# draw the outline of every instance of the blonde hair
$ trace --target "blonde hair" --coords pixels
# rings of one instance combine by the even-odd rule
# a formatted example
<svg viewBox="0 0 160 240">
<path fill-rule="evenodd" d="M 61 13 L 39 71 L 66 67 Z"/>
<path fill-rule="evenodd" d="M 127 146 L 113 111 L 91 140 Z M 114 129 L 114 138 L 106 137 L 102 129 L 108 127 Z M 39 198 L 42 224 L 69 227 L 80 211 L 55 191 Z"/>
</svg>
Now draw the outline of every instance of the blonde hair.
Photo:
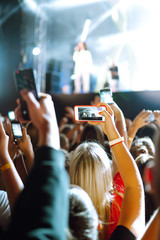
<svg viewBox="0 0 160 240">
<path fill-rule="evenodd" d="M 75 150 L 72 155 L 70 166 L 70 170 L 69 171 L 71 184 L 75 184 L 79 186 L 87 192 L 91 199 L 97 211 L 100 220 L 105 223 L 109 222 L 110 214 L 110 206 L 112 199 L 112 185 L 113 187 L 112 178 L 112 173 L 109 159 L 106 153 L 103 148 L 100 144 L 93 142 L 84 142 L 79 145 Z"/>
</svg>

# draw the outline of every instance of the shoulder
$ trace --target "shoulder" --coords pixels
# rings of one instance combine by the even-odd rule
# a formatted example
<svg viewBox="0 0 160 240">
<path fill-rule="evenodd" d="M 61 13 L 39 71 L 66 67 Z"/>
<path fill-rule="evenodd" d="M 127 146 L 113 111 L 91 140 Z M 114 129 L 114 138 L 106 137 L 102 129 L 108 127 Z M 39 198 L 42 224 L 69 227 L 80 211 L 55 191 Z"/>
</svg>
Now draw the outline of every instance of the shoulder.
<svg viewBox="0 0 160 240">
<path fill-rule="evenodd" d="M 109 240 L 136 240 L 136 236 L 127 228 L 121 225 L 120 225 L 118 226 L 117 226 L 115 230 L 113 232 Z"/>
</svg>

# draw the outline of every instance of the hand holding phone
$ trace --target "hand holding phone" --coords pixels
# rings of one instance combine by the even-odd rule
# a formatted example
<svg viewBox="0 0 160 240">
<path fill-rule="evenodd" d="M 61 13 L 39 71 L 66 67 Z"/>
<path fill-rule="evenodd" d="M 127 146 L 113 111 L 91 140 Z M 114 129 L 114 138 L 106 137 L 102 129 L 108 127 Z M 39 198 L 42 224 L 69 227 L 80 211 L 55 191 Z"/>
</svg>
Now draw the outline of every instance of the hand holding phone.
<svg viewBox="0 0 160 240">
<path fill-rule="evenodd" d="M 23 100 L 20 94 L 20 92 L 23 88 L 24 89 L 31 91 L 34 95 L 37 100 L 38 100 L 38 95 L 35 81 L 34 74 L 32 69 L 23 69 L 25 70 L 20 70 L 16 71 L 15 75 L 16 85 L 18 93 L 20 99 L 21 109 L 24 120 L 28 120 L 30 119 L 29 116 L 26 102 Z"/>
<path fill-rule="evenodd" d="M 100 96 L 101 102 L 103 102 L 109 104 L 113 104 L 114 103 L 112 95 L 112 92 L 110 88 L 103 88 L 105 89 L 101 89 L 100 92 Z"/>
<path fill-rule="evenodd" d="M 17 142 L 17 138 L 20 139 L 22 139 L 22 127 L 19 121 L 13 120 L 11 122 L 11 126 L 14 139 L 15 142 Z"/>
<path fill-rule="evenodd" d="M 105 121 L 105 117 L 100 115 L 99 112 L 100 112 L 106 109 L 106 108 L 102 106 L 100 107 L 95 106 L 91 105 L 78 105 L 74 107 L 74 117 L 75 121 L 83 122 L 94 121 L 99 121 L 97 122 L 103 121 L 103 122 Z"/>
<path fill-rule="evenodd" d="M 148 122 L 152 123 L 156 121 L 155 117 L 153 112 L 152 112 L 145 121 Z"/>
</svg>

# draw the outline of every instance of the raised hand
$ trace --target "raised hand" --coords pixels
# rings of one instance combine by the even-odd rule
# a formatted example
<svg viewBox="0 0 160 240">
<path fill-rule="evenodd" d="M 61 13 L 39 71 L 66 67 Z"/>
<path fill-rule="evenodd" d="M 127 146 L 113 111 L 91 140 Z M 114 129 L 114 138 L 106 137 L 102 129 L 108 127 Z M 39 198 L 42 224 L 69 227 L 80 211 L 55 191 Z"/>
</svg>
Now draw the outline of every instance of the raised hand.
<svg viewBox="0 0 160 240">
<path fill-rule="evenodd" d="M 149 116 L 152 112 L 153 111 L 147 110 L 142 110 L 134 119 L 132 123 L 132 124 L 128 130 L 128 147 L 130 148 L 132 142 L 138 130 L 149 123 L 150 122 L 146 121 Z"/>
<path fill-rule="evenodd" d="M 148 124 L 149 122 L 146 121 L 149 116 L 152 112 L 153 111 L 147 110 L 142 110 L 134 119 L 132 123 L 132 125 L 136 125 L 134 126 L 138 129 Z"/>
<path fill-rule="evenodd" d="M 101 103 L 101 102 L 97 104 L 97 107 L 104 106 L 106 107 L 106 110 L 104 110 L 101 112 L 99 114 L 105 117 L 105 122 L 99 122 L 101 121 L 97 122 L 90 121 L 87 123 L 94 125 L 100 125 L 103 131 L 107 136 L 109 139 L 112 138 L 113 129 L 119 134 L 115 126 L 114 113 L 110 106 L 108 104 L 104 103 Z M 116 136 L 117 138 L 117 133 Z M 113 137 L 114 139 L 114 136 Z"/>
<path fill-rule="evenodd" d="M 47 94 L 40 94 L 41 97 L 40 97 L 39 101 L 37 101 L 32 93 L 26 90 L 21 90 L 21 95 L 26 102 L 28 107 L 30 118 L 33 123 L 37 128 L 39 131 L 39 141 L 38 145 L 41 146 L 46 145 L 52 147 L 56 149 L 60 149 L 59 130 L 58 128 L 56 116 L 53 102 L 51 96 Z"/>
<path fill-rule="evenodd" d="M 22 130 L 22 139 L 17 139 L 17 143 L 20 150 L 21 150 L 25 157 L 25 162 L 27 169 L 28 172 L 32 167 L 34 159 L 34 153 L 33 148 L 30 137 L 31 136 L 27 135 L 27 131 L 25 127 L 23 127 Z"/>
<path fill-rule="evenodd" d="M 155 118 L 155 124 L 158 126 L 160 126 L 160 110 L 156 110 L 154 111 L 153 111 Z"/>
</svg>

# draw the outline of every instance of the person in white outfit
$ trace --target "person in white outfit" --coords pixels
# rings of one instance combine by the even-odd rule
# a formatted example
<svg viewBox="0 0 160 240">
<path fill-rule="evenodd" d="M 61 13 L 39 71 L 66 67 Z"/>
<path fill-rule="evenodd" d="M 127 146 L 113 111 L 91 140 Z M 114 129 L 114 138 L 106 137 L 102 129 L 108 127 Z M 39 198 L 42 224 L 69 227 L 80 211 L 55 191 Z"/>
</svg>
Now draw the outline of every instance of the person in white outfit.
<svg viewBox="0 0 160 240">
<path fill-rule="evenodd" d="M 89 50 L 88 51 L 84 42 L 79 42 L 77 46 L 75 47 L 73 57 L 73 61 L 75 62 L 74 75 L 74 92 L 77 93 L 81 93 L 81 84 L 82 86 L 83 93 L 88 93 L 90 90 L 90 76 L 92 69 L 92 56 Z"/>
</svg>

